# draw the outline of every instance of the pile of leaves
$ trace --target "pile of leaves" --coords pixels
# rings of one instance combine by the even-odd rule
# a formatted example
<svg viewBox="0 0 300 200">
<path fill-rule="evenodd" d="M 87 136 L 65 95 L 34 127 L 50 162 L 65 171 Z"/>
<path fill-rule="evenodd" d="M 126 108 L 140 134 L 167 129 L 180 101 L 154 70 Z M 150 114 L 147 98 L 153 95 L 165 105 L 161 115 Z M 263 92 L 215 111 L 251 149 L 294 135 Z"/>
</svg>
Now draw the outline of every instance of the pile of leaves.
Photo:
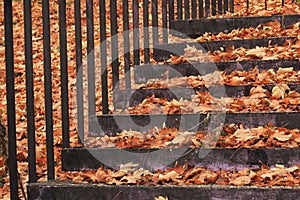
<svg viewBox="0 0 300 200">
<path fill-rule="evenodd" d="M 262 187 L 283 186 L 290 186 L 295 187 L 300 185 L 300 165 L 295 165 L 290 167 L 286 167 L 282 165 L 277 165 L 271 168 L 266 166 L 263 164 L 261 168 L 253 169 L 246 168 L 242 170 L 223 170 L 215 171 L 200 167 L 189 166 L 188 164 L 180 165 L 182 166 L 176 165 L 175 167 L 162 170 L 158 170 L 154 172 L 151 172 L 142 168 L 138 169 L 136 164 L 130 163 L 120 166 L 120 169 L 117 171 L 100 168 L 95 172 L 75 172 L 77 178 L 75 180 L 66 172 L 64 176 L 59 178 L 66 180 L 72 180 L 76 182 L 89 182 L 101 184 L 118 185 L 145 185 L 149 186 L 166 185 L 196 185 L 213 184 L 222 185 L 245 186 L 258 186 Z"/>
<path fill-rule="evenodd" d="M 250 39 L 264 38 L 273 37 L 293 37 L 291 36 L 297 37 L 299 34 L 299 28 L 300 24 L 299 22 L 287 27 L 282 27 L 281 23 L 277 20 L 274 21 L 263 24 L 262 24 L 256 27 L 243 28 L 232 30 L 231 32 L 224 34 L 226 33 L 221 32 L 215 35 L 216 34 L 210 33 L 206 33 L 199 37 L 194 40 L 196 42 L 216 41 L 217 40 L 229 40 Z"/>
<path fill-rule="evenodd" d="M 184 55 L 178 56 L 171 56 L 171 58 L 161 64 L 177 64 L 187 62 L 189 63 L 194 62 L 219 62 L 232 61 L 255 60 L 280 60 L 295 59 L 299 59 L 300 49 L 300 34 L 295 41 L 290 40 L 286 40 L 283 46 L 274 45 L 270 44 L 269 46 L 265 47 L 261 47 L 257 46 L 251 49 L 246 49 L 243 47 L 236 48 L 233 46 L 228 46 L 224 49 L 223 47 L 218 50 L 213 52 L 209 51 L 206 53 L 201 50 L 198 50 L 196 47 L 187 45 Z"/>
<path fill-rule="evenodd" d="M 182 99 L 178 100 L 174 99 L 171 102 L 164 98 L 156 98 L 154 94 L 145 98 L 141 103 L 133 107 L 129 107 L 126 111 L 122 111 L 123 113 L 138 114 L 140 113 L 145 114 L 156 114 L 161 113 L 168 114 L 191 113 L 223 112 L 257 112 L 276 111 L 295 112 L 299 112 L 300 108 L 299 101 L 300 103 L 300 95 L 296 90 L 291 90 L 287 84 L 278 84 L 273 87 L 271 92 L 261 86 L 252 87 L 249 96 L 243 96 L 239 98 L 228 97 L 216 98 L 208 91 L 200 91 L 191 97 L 191 101 Z M 119 111 L 115 111 L 117 114 Z"/>
<path fill-rule="evenodd" d="M 271 123 L 267 126 L 261 126 L 254 128 L 244 128 L 242 124 L 226 124 L 222 127 L 216 127 L 216 130 L 211 131 L 187 132 L 189 131 L 182 132 L 174 128 L 164 128 L 160 129 L 156 128 L 147 131 L 147 133 L 140 133 L 142 132 L 124 130 L 115 136 L 106 136 L 98 138 L 94 138 L 90 137 L 85 144 L 86 147 L 115 148 L 180 148 L 184 147 L 197 148 L 204 148 L 208 147 L 213 148 L 237 148 L 241 147 L 248 148 L 297 148 L 300 144 L 300 133 L 299 129 L 289 129 L 282 127 L 274 127 Z"/>
</svg>

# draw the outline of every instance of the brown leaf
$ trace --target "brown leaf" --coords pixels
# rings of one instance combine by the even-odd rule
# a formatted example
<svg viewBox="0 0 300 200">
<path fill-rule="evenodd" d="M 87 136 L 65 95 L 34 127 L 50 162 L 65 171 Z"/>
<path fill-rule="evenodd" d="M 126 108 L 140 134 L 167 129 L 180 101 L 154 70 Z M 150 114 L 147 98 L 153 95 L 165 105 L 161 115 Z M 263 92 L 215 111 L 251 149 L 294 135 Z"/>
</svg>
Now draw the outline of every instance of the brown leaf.
<svg viewBox="0 0 300 200">
<path fill-rule="evenodd" d="M 176 179 L 181 177 L 182 176 L 178 176 L 180 175 L 174 171 L 170 171 L 165 174 L 159 174 L 158 179 L 158 181 L 167 181 L 174 180 L 172 181 L 176 180 Z"/>
<path fill-rule="evenodd" d="M 286 135 L 284 132 L 281 132 L 277 130 L 276 129 L 273 135 L 273 137 L 279 141 L 284 142 L 291 140 L 293 137 L 293 135 L 291 134 Z"/>
<path fill-rule="evenodd" d="M 249 185 L 251 181 L 251 178 L 248 176 L 242 176 L 235 178 L 236 179 L 230 181 L 229 183 L 236 186 L 240 186 Z"/>
<path fill-rule="evenodd" d="M 289 89 L 288 85 L 284 84 L 279 84 L 281 85 L 277 85 L 273 87 L 272 92 L 272 98 L 277 99 L 282 99 L 286 96 L 285 95 L 286 90 L 290 90 Z"/>
</svg>

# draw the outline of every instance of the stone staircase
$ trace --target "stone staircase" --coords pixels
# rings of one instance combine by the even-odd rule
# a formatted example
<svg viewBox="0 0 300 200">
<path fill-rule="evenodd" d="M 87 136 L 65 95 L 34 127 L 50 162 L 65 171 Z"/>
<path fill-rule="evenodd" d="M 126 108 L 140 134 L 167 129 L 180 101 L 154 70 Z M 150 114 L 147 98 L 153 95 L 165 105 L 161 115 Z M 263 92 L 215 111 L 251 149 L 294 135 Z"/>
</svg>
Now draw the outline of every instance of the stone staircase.
<svg viewBox="0 0 300 200">
<path fill-rule="evenodd" d="M 128 149 L 89 147 L 62 149 L 62 169 L 68 171 L 85 170 L 89 169 L 96 170 L 101 166 L 114 169 L 129 160 L 134 163 L 138 163 L 140 167 L 151 170 L 163 169 L 185 164 L 219 170 L 236 170 L 246 168 L 259 168 L 263 164 L 269 166 L 279 164 L 289 167 L 300 163 L 300 148 L 246 148 L 242 146 L 238 148 L 192 148 L 188 147 L 172 148 L 145 148 L 141 149 L 135 148 Z M 172 186 L 168 185 L 147 186 L 125 185 L 120 186 L 108 185 L 101 185 L 48 182 L 46 183 L 31 183 L 28 188 L 29 199 L 153 199 L 158 196 L 165 196 L 169 199 L 236 199 L 298 199 L 299 187 L 283 187 L 279 186 L 273 187 L 239 186 L 199 185 Z M 112 136 L 124 130 L 130 130 L 143 132 L 155 127 L 176 128 L 184 132 L 210 131 L 217 127 L 220 122 L 227 124 L 237 124 L 242 123 L 245 128 L 254 128 L 260 126 L 266 126 L 271 123 L 274 127 L 284 127 L 289 129 L 300 128 L 299 101 L 297 111 L 289 112 L 280 111 L 242 112 L 227 112 L 159 114 L 119 114 L 95 116 L 90 116 L 90 137 L 102 137 L 106 135 Z M 259 60 L 216 62 L 201 62 L 169 64 L 148 64 L 141 66 L 136 66 L 134 72 L 134 79 L 136 84 L 144 84 L 149 80 L 167 74 L 169 78 L 205 75 L 218 70 L 228 73 L 238 70 L 249 71 L 254 69 L 263 70 L 293 67 L 294 71 L 300 69 L 300 63 L 298 59 L 289 60 Z M 248 96 L 253 85 L 242 85 L 232 86 L 227 85 L 223 86 L 217 86 L 193 88 L 188 87 L 160 88 L 143 88 L 118 90 L 114 91 L 114 105 L 115 109 L 125 110 L 129 107 L 136 106 L 146 98 L 154 94 L 158 98 L 165 98 L 170 101 L 182 99 L 191 100 L 191 96 L 200 91 L 207 91 L 217 98 L 225 97 L 236 98 Z M 255 27 L 260 24 L 276 20 L 280 21 L 283 27 L 288 26 L 300 21 L 300 15 L 276 15 L 268 17 L 254 17 L 189 20 L 175 20 L 171 22 L 172 34 L 181 37 L 185 35 L 195 38 L 206 32 L 216 33 L 223 32 L 229 32 L 234 29 L 245 27 Z M 267 46 L 271 44 L 281 46 L 288 40 L 295 40 L 295 37 L 278 37 L 272 38 L 237 40 L 227 40 L 195 43 L 187 42 L 168 44 L 161 44 L 155 47 L 153 55 L 155 60 L 162 62 L 170 58 L 171 54 L 179 56 L 184 54 L 184 49 L 188 46 L 195 46 L 207 51 L 214 51 L 227 46 L 242 47 L 248 49 L 257 47 Z M 300 92 L 300 84 L 289 84 L 290 90 Z M 264 88 L 271 93 L 277 83 L 265 85 Z M 155 152 L 153 156 L 145 157 L 149 152 Z M 200 153 L 206 151 L 205 156 L 201 157 Z"/>
</svg>

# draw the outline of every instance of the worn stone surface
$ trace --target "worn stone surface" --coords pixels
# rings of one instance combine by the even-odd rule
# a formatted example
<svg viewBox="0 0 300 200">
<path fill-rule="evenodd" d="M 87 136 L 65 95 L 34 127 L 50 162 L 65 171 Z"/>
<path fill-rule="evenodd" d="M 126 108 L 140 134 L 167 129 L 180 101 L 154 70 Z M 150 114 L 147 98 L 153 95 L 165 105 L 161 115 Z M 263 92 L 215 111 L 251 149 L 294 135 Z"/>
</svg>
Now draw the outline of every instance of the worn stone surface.
<svg viewBox="0 0 300 200">
<path fill-rule="evenodd" d="M 70 171 L 83 170 L 97 170 L 101 165 L 105 168 L 117 168 L 122 164 L 130 162 L 139 163 L 141 167 L 150 170 L 155 170 L 167 167 L 174 167 L 176 163 L 180 165 L 187 163 L 192 166 L 198 166 L 216 170 L 220 169 L 225 170 L 249 168 L 258 168 L 263 163 L 269 166 L 280 164 L 287 166 L 291 166 L 300 163 L 300 148 L 294 148 L 285 149 L 277 148 L 264 148 L 256 149 L 240 148 L 242 149 L 230 148 L 202 149 L 190 149 L 186 148 L 172 149 L 136 149 L 124 150 L 113 148 L 109 149 L 93 148 L 72 148 L 62 150 L 62 169 Z"/>
<path fill-rule="evenodd" d="M 228 32 L 235 29 L 243 27 L 243 28 L 254 27 L 258 26 L 260 24 L 265 24 L 265 23 L 277 20 L 285 27 L 286 27 L 299 21 L 299 14 L 293 14 L 291 15 L 284 15 L 262 16 L 237 17 L 235 18 L 214 18 L 208 19 L 186 20 L 176 20 L 171 22 L 172 34 L 178 36 L 183 37 L 187 35 L 191 37 L 197 37 L 207 32 L 217 33 L 222 32 Z"/>
<path fill-rule="evenodd" d="M 165 122 L 166 127 L 174 127 L 178 128 L 182 131 L 190 131 L 207 130 L 208 127 L 204 124 L 199 123 L 207 117 L 207 114 L 171 114 L 167 115 L 163 114 L 157 114 L 149 116 L 148 114 L 142 115 L 134 115 L 121 114 L 117 115 L 111 115 L 91 116 L 89 120 L 90 120 L 90 136 L 95 136 L 93 137 L 108 135 L 114 135 L 119 132 L 123 130 L 131 130 L 143 132 L 155 127 L 161 128 Z M 229 113 L 215 112 L 210 114 L 210 117 L 219 117 L 219 119 L 225 119 L 224 123 L 231 124 L 231 123 L 236 124 L 240 122 L 243 122 L 244 127 L 248 128 L 260 126 L 264 126 L 270 122 L 275 126 L 279 127 L 283 126 L 290 129 L 296 128 L 300 128 L 299 119 L 300 113 L 296 112 L 265 112 L 257 113 L 259 112 Z"/>
<path fill-rule="evenodd" d="M 299 188 L 277 187 L 269 188 L 247 187 L 221 186 L 212 185 L 186 186 L 100 186 L 88 184 L 76 184 L 58 183 L 54 182 L 50 183 L 29 184 L 28 189 L 29 199 L 70 199 L 74 200 L 78 199 L 82 200 L 86 199 L 90 200 L 94 199 L 101 200 L 99 199 L 108 200 L 152 200 L 156 197 L 160 196 L 164 196 L 172 200 L 181 200 L 185 199 L 192 200 L 204 199 L 207 200 L 211 199 L 216 200 L 226 200 L 237 199 L 235 200 L 248 199 L 258 200 L 265 199 L 299 199 Z"/>
</svg>

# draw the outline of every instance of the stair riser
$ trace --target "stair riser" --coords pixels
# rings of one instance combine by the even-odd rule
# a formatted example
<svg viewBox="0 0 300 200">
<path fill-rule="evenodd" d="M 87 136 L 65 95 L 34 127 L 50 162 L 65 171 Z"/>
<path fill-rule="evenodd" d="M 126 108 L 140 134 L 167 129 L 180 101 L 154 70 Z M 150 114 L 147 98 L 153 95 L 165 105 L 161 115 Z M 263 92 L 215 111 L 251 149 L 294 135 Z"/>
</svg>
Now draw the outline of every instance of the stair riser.
<svg viewBox="0 0 300 200">
<path fill-rule="evenodd" d="M 93 185 L 71 184 L 55 184 L 51 185 L 43 184 L 29 184 L 28 189 L 29 199 L 67 199 L 78 200 L 76 199 L 85 200 L 127 200 L 152 200 L 156 197 L 160 196 L 164 196 L 172 200 L 180 200 L 184 199 L 195 200 L 201 199 L 210 200 L 214 200 L 251 199 L 255 200 L 268 199 L 298 199 L 299 195 L 299 188 L 288 188 L 280 187 L 268 188 L 246 187 L 226 187 L 210 185 L 198 186 L 155 186 L 99 186 Z"/>
<path fill-rule="evenodd" d="M 189 20 L 179 20 L 171 21 L 171 34 L 181 37 L 185 37 L 187 35 L 190 37 L 197 37 L 207 32 L 211 32 L 216 34 L 220 32 L 224 32 L 227 33 L 235 29 L 242 28 L 256 27 L 260 24 L 265 24 L 265 23 L 277 20 L 285 27 L 286 27 L 300 21 L 300 15 L 283 15 L 263 16 L 259 17 L 255 16 L 248 17 L 234 18 L 213 18 L 209 19 Z"/>
<path fill-rule="evenodd" d="M 296 148 L 287 149 L 273 148 L 275 149 L 269 148 L 249 149 L 245 148 L 237 149 L 233 148 L 199 149 L 191 149 L 187 148 L 175 149 L 133 149 L 123 150 L 114 148 L 110 149 L 82 148 L 80 149 L 66 149 L 62 150 L 62 169 L 66 171 L 89 170 L 97 170 L 100 166 L 111 169 L 119 169 L 120 164 L 133 163 L 139 164 L 140 167 L 151 171 L 168 167 L 174 167 L 176 162 L 180 165 L 187 163 L 192 166 L 203 167 L 214 170 L 226 170 L 250 168 L 260 168 L 262 163 L 269 166 L 273 166 L 276 164 L 282 164 L 287 167 L 300 163 L 300 149 Z M 156 151 L 160 153 L 151 154 Z"/>
<path fill-rule="evenodd" d="M 214 113 L 210 114 L 210 120 L 206 123 L 198 123 L 207 118 L 207 114 L 184 114 L 162 115 L 157 114 L 155 115 L 111 115 L 91 116 L 89 121 L 90 125 L 89 135 L 94 137 L 108 135 L 113 135 L 124 130 L 131 130 L 144 132 L 155 127 L 161 128 L 165 122 L 166 127 L 172 128 L 173 127 L 177 128 L 181 131 L 190 131 L 207 130 L 209 125 L 213 122 L 229 124 L 237 124 L 242 122 L 245 128 L 250 128 L 267 125 L 269 122 L 278 127 L 285 127 L 290 129 L 295 128 L 300 128 L 299 118 L 300 120 L 300 113 L 293 112 L 293 113 L 276 112 L 268 113 L 261 113 Z"/>
</svg>

